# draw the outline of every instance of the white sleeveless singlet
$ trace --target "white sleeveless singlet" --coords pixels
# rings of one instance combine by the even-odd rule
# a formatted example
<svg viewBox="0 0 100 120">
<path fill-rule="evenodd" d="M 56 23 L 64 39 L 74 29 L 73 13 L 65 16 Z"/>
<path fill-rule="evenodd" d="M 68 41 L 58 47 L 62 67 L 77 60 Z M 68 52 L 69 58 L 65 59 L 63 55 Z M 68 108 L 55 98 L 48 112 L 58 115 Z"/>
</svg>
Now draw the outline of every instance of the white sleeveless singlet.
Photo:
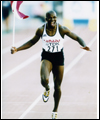
<svg viewBox="0 0 100 120">
<path fill-rule="evenodd" d="M 56 32 L 54 36 L 49 36 L 46 32 L 46 22 L 44 28 L 44 29 L 42 37 L 42 48 L 47 52 L 56 53 L 57 52 L 61 52 L 61 50 L 63 47 L 64 38 L 62 38 L 59 32 L 59 26 L 57 22 L 57 28 Z"/>
</svg>

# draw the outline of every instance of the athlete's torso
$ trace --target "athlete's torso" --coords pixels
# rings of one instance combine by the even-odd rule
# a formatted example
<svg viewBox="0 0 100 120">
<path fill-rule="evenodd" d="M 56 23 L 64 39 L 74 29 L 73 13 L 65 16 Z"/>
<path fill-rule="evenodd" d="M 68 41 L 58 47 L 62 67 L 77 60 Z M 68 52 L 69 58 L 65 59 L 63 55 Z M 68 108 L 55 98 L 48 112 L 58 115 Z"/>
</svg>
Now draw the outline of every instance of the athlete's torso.
<svg viewBox="0 0 100 120">
<path fill-rule="evenodd" d="M 49 36 L 46 31 L 46 24 L 45 22 L 43 34 L 41 38 L 42 38 L 42 48 L 46 50 L 45 51 L 53 53 L 60 52 L 61 52 L 61 51 L 63 47 L 64 37 L 63 39 L 59 32 L 59 25 L 57 22 L 57 26 L 55 34 L 53 36 Z"/>
</svg>

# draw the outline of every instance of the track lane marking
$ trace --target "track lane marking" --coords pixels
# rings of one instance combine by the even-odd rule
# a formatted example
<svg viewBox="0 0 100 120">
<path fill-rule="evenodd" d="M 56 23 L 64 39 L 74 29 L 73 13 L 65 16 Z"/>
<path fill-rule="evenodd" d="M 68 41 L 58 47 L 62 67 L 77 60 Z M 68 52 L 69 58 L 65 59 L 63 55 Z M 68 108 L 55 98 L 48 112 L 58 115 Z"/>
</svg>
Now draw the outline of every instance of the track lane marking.
<svg viewBox="0 0 100 120">
<path fill-rule="evenodd" d="M 81 52 L 70 64 L 66 67 L 64 71 L 65 71 L 64 74 L 65 75 L 76 63 L 77 65 L 77 63 L 83 56 L 86 52 L 87 52 L 89 51 L 85 51 L 85 50 Z M 36 97 L 36 99 L 28 108 L 18 119 L 23 119 L 30 110 L 41 100 L 42 96 L 43 93 L 41 93 L 37 99 Z M 97 37 L 97 35 L 95 35 L 93 39 L 90 41 L 88 45 L 89 47 L 93 44 Z M 53 86 L 53 81 L 50 85 L 50 88 L 54 87 Z"/>
<path fill-rule="evenodd" d="M 2 78 L 3 81 L 5 79 L 16 72 L 24 67 L 32 62 L 38 58 L 39 58 L 39 57 L 41 53 L 42 52 L 39 52 L 27 60 L 16 67 L 3 75 Z M 71 70 L 71 66 L 72 66 L 77 63 L 74 63 L 77 62 L 77 59 L 80 59 L 85 53 L 87 51 L 82 51 L 81 55 L 77 57 L 76 58 L 74 61 L 76 61 L 72 63 L 69 67 L 70 67 Z M 95 36 L 88 45 L 89 46 L 91 46 L 96 38 L 97 36 L 96 34 Z M 64 40 L 65 43 L 67 40 Z"/>
<path fill-rule="evenodd" d="M 39 58 L 39 54 L 38 56 L 36 55 L 40 53 L 38 53 L 36 54 L 32 57 L 27 60 L 23 63 L 22 63 L 8 72 L 6 73 L 2 76 L 2 80 L 6 79 L 8 77 L 13 74 L 27 65 L 38 58 Z M 29 41 L 27 40 L 33 38 L 31 37 L 33 36 L 29 37 L 17 43 L 16 42 L 16 46 L 18 46 L 26 41 Z M 2 51 L 2 55 L 8 52 L 10 52 L 8 51 L 12 48 L 10 46 L 8 47 L 3 49 Z M 72 31 L 75 31 L 79 32 L 77 28 Z M 65 42 L 62 43 L 64 43 L 70 39 L 67 39 L 63 41 Z M 35 58 L 34 59 L 34 57 L 35 57 Z M 32 59 L 32 60 L 31 61 L 31 59 Z M 25 65 L 25 63 L 26 63 L 26 64 Z"/>
<path fill-rule="evenodd" d="M 37 59 L 41 56 L 41 52 L 39 52 L 37 53 L 22 63 L 8 72 L 6 73 L 2 76 L 2 80 L 6 79 L 8 77 L 16 72 L 29 64 Z M 64 40 L 64 43 L 67 41 L 69 40 Z M 8 48 L 7 47 L 7 49 L 8 49 Z M 6 51 L 5 50 L 5 52 L 6 52 Z"/>
<path fill-rule="evenodd" d="M 38 58 L 39 58 L 39 57 L 41 53 L 42 52 L 38 52 L 38 53 L 31 57 L 27 60 L 22 63 L 13 69 L 8 72 L 2 76 L 2 80 L 6 80 L 5 79 L 13 74 L 21 69 L 29 64 L 34 61 Z"/>
</svg>

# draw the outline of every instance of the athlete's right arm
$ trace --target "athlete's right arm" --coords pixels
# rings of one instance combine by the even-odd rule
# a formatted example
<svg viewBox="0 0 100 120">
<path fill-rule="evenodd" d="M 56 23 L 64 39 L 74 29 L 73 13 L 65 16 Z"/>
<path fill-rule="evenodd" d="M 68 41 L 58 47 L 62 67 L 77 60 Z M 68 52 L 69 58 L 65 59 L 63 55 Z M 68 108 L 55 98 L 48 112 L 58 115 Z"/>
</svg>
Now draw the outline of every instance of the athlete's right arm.
<svg viewBox="0 0 100 120">
<path fill-rule="evenodd" d="M 37 30 L 34 37 L 30 40 L 21 46 L 17 48 L 16 47 L 12 47 L 11 50 L 11 54 L 13 54 L 21 50 L 23 50 L 27 49 L 31 47 L 36 43 L 37 43 L 42 35 L 41 29 L 40 28 L 38 29 Z"/>
</svg>

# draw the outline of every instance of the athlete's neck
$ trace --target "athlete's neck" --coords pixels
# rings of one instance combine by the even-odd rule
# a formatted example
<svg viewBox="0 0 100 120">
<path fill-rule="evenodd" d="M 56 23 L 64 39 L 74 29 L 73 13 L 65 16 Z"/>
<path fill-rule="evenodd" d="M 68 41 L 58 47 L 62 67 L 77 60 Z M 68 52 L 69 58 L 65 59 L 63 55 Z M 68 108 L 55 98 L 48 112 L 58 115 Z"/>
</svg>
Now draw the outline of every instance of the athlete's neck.
<svg viewBox="0 0 100 120">
<path fill-rule="evenodd" d="M 47 26 L 46 28 L 51 31 L 56 29 L 57 27 L 57 22 L 54 27 L 51 26 L 47 23 L 46 27 Z"/>
</svg>

